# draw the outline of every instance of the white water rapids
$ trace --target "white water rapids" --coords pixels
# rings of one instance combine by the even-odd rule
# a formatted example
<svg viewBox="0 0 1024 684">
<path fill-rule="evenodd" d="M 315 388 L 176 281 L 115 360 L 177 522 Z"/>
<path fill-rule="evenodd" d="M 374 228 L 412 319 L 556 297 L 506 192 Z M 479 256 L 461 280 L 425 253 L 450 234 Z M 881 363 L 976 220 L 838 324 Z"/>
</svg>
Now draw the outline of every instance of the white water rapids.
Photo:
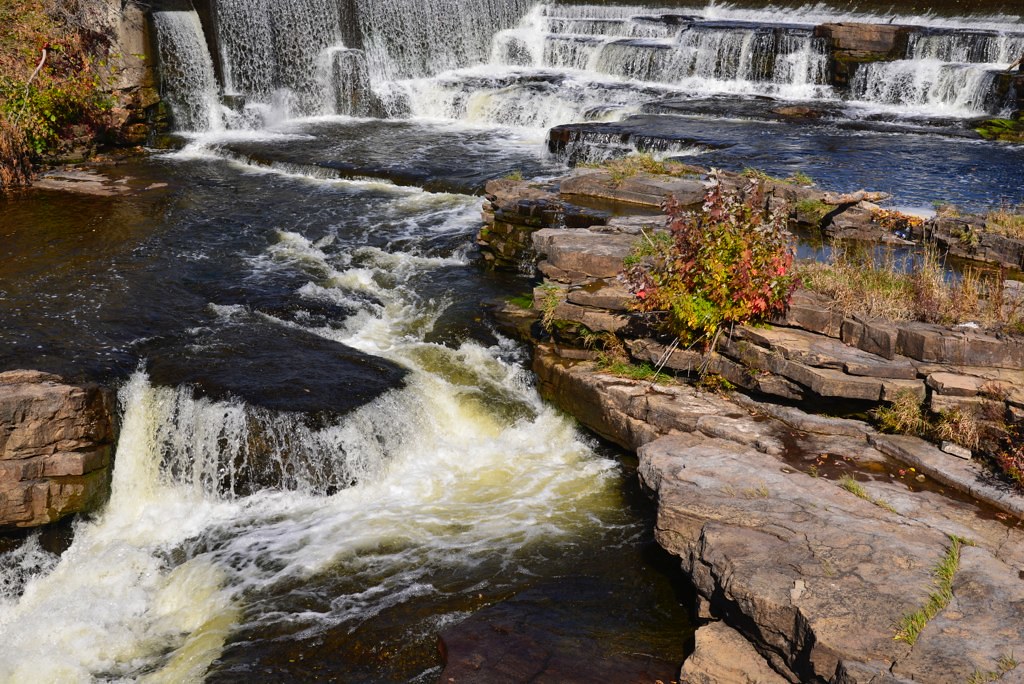
<svg viewBox="0 0 1024 684">
<path fill-rule="evenodd" d="M 362 310 L 340 328 L 314 331 L 404 365 L 410 372 L 406 384 L 324 428 L 302 428 L 289 416 L 278 416 L 278 427 L 306 448 L 317 468 L 293 476 L 287 491 L 269 490 L 238 498 L 219 492 L 215 483 L 246 450 L 245 415 L 252 410 L 242 404 L 194 398 L 188 388 L 158 388 L 137 372 L 120 392 L 124 413 L 109 505 L 91 521 L 77 523 L 73 545 L 58 559 L 31 541 L 2 561 L 0 603 L 0 682 L 200 681 L 233 632 L 244 626 L 300 623 L 307 632 L 342 626 L 352 629 L 394 605 L 451 591 L 433 579 L 439 574 L 520 577 L 534 550 L 591 534 L 619 504 L 615 464 L 595 456 L 568 420 L 540 402 L 509 343 L 487 348 L 469 341 L 453 348 L 424 341 L 446 303 L 420 300 L 414 282 L 425 274 L 464 263 L 464 258 L 370 248 L 338 250 L 330 238 L 314 243 L 298 232 L 284 230 L 252 267 L 298 269 L 309 275 L 302 296 L 359 304 Z M 437 231 L 464 231 L 477 204 L 474 198 L 393 189 L 395 214 L 433 218 Z M 327 574 L 343 575 L 349 592 L 333 597 L 326 612 L 296 613 L 257 609 L 285 588 Z M 312 494 L 322 476 L 337 475 L 356 484 L 330 496 Z M 240 315 L 233 307 L 217 308 L 221 317 Z"/>
</svg>

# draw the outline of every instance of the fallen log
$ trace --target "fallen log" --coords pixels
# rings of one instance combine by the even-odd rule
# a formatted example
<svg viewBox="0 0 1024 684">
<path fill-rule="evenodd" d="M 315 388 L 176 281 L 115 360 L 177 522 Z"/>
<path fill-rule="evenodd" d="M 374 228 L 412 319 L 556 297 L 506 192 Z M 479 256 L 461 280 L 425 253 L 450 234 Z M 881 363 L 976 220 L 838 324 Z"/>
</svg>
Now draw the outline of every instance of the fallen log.
<svg viewBox="0 0 1024 684">
<path fill-rule="evenodd" d="M 863 201 L 872 202 L 876 202 L 883 201 L 890 198 L 890 194 L 883 192 L 871 192 L 864 190 L 860 190 L 852 193 L 837 194 L 833 193 L 825 193 L 822 200 L 825 204 L 837 206 L 856 204 Z"/>
</svg>

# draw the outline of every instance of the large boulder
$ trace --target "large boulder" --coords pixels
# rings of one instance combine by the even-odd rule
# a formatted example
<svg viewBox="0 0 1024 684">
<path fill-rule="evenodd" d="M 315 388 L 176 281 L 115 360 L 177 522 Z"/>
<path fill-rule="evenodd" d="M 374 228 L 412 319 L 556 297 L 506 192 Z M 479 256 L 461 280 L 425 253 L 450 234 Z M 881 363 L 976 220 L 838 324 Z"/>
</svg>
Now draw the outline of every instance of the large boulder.
<svg viewBox="0 0 1024 684">
<path fill-rule="evenodd" d="M 108 494 L 111 456 L 115 432 L 112 394 L 95 385 L 74 385 L 65 383 L 60 377 L 33 371 L 10 371 L 0 374 L 0 528 L 31 527 L 53 522 L 69 514 L 91 510 L 104 502 Z"/>
<path fill-rule="evenodd" d="M 961 682 L 992 670 L 1024 640 L 1024 591 L 1019 576 L 1019 559 L 1005 554 L 1006 543 L 992 540 L 985 522 L 954 518 L 950 503 L 938 511 L 929 509 L 931 497 L 909 494 L 905 487 L 880 480 L 847 489 L 784 466 L 774 457 L 732 441 L 703 439 L 693 435 L 669 435 L 640 448 L 640 477 L 658 499 L 657 540 L 679 559 L 700 595 L 709 601 L 712 613 L 738 628 L 780 675 L 793 682 L 865 682 L 898 681 Z M 950 556 L 951 536 L 967 537 L 972 545 L 961 546 L 948 601 L 925 625 L 914 645 L 895 638 L 900 620 L 925 606 L 936 591 L 936 565 Z"/>
</svg>

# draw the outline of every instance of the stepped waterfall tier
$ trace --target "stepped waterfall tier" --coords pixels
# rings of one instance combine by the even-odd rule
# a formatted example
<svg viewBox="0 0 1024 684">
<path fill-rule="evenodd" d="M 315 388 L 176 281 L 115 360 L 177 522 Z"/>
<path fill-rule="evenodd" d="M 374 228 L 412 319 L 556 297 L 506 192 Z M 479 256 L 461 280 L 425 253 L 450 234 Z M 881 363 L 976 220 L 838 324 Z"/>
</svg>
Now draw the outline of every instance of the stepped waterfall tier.
<svg viewBox="0 0 1024 684">
<path fill-rule="evenodd" d="M 590 117 L 603 106 L 625 113 L 671 96 L 760 95 L 833 104 L 856 103 L 844 111 L 855 118 L 881 111 L 920 116 L 976 116 L 1013 110 L 1016 91 L 1004 78 L 1006 67 L 1024 52 L 1024 26 L 985 20 L 969 23 L 926 17 L 831 14 L 822 10 L 765 12 L 715 7 L 678 8 L 666 13 L 653 8 L 474 2 L 457 8 L 451 3 L 352 3 L 264 1 L 256 9 L 248 2 L 222 0 L 213 3 L 215 21 L 206 34 L 215 36 L 220 93 L 233 99 L 235 110 L 215 115 L 233 127 L 256 127 L 283 117 L 334 114 L 366 115 L 382 111 L 393 117 L 427 116 L 529 126 L 563 124 L 567 115 Z M 188 62 L 201 72 L 187 76 L 174 66 L 177 54 L 205 49 L 198 37 L 195 17 L 175 19 L 176 33 L 169 26 L 177 12 L 165 12 L 157 22 L 167 89 L 183 130 L 203 130 L 221 124 L 185 110 L 209 99 L 210 62 L 197 55 Z M 885 35 L 847 54 L 850 37 L 841 38 L 829 27 L 884 21 Z M 558 117 L 545 120 L 517 111 L 516 101 L 530 96 L 543 105 L 524 109 L 554 109 Z M 540 95 L 537 80 L 549 83 L 558 78 L 560 87 Z"/>
<path fill-rule="evenodd" d="M 445 665 L 436 645 L 442 633 L 454 663 L 460 647 L 521 667 L 542 662 L 535 679 L 674 681 L 694 642 L 693 584 L 655 540 L 655 512 L 631 455 L 593 436 L 540 397 L 551 376 L 575 383 L 558 361 L 538 383 L 531 352 L 482 309 L 534 289 L 532 254 L 496 271 L 480 267 L 481 194 L 489 222 L 494 179 L 529 184 L 521 218 L 532 231 L 548 220 L 575 235 L 593 219 L 614 225 L 600 240 L 626 241 L 613 227 L 662 220 L 657 207 L 590 198 L 566 207 L 533 202 L 582 167 L 642 152 L 645 165 L 674 160 L 777 180 L 806 174 L 823 190 L 888 192 L 891 207 L 934 214 L 933 202 L 981 212 L 1023 204 L 1024 145 L 984 139 L 985 121 L 1016 121 L 1024 107 L 1024 75 L 1008 67 L 1024 54 L 1024 16 L 995 0 L 972 12 L 952 0 L 925 14 L 900 13 L 884 3 L 735 2 L 586 3 L 471 0 L 161 0 L 146 10 L 153 65 L 171 130 L 154 132 L 144 155 L 52 172 L 31 191 L 0 198 L 0 371 L 32 369 L 38 382 L 102 388 L 118 431 L 115 455 L 91 471 L 60 472 L 60 486 L 28 461 L 0 460 L 0 476 L 17 471 L 36 500 L 14 501 L 0 481 L 0 503 L 58 515 L 48 492 L 102 478 L 110 499 L 40 530 L 0 530 L 0 682 L 438 681 Z M 662 391 L 650 384 L 630 406 L 659 421 Z M 86 462 L 85 447 L 54 435 L 42 448 Z M 748 518 L 766 496 L 751 482 Z"/>
</svg>

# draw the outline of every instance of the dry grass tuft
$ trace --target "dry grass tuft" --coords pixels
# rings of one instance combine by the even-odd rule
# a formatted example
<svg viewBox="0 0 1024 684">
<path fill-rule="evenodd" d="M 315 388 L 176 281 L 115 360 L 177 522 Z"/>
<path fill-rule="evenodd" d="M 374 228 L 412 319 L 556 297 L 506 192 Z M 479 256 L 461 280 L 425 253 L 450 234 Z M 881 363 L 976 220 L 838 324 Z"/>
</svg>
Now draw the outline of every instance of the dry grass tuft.
<svg viewBox="0 0 1024 684">
<path fill-rule="evenodd" d="M 957 278 L 950 278 L 936 250 L 928 246 L 922 253 L 911 257 L 899 257 L 890 250 L 877 259 L 871 250 L 834 244 L 831 260 L 826 263 L 806 263 L 801 265 L 800 274 L 804 287 L 824 295 L 833 301 L 833 307 L 846 316 L 855 315 L 892 320 L 913 320 L 949 325 L 973 322 L 986 329 L 1018 331 L 1024 328 L 1024 311 L 1021 302 L 1008 302 L 1005 293 L 1005 279 L 1002 271 L 967 269 Z"/>
<path fill-rule="evenodd" d="M 27 185 L 31 178 L 32 172 L 29 149 L 23 133 L 19 128 L 10 124 L 4 114 L 0 111 L 0 190 L 16 186 Z"/>
<path fill-rule="evenodd" d="M 601 163 L 581 165 L 585 167 L 600 168 L 609 172 L 613 181 L 617 184 L 628 178 L 643 174 L 658 175 L 666 175 L 674 177 L 700 176 L 700 171 L 694 167 L 677 162 L 656 160 L 651 154 L 642 153 L 606 161 Z"/>
<path fill-rule="evenodd" d="M 997 210 L 990 211 L 985 215 L 986 231 L 1017 239 L 1024 239 L 1024 206 L 1013 207 L 1005 206 Z"/>
</svg>

